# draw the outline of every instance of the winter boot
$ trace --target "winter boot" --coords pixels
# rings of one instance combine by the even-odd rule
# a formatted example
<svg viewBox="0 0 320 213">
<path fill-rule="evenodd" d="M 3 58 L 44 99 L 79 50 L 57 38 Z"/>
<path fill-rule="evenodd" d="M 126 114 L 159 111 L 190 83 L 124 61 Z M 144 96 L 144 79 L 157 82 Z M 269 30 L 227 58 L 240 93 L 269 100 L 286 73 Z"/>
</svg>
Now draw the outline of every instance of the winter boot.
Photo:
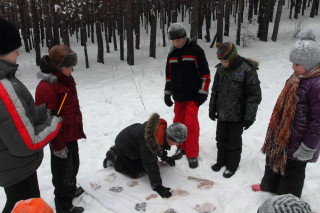
<svg viewBox="0 0 320 213">
<path fill-rule="evenodd" d="M 254 184 L 256 185 L 252 185 L 252 190 L 256 192 L 260 191 L 264 191 L 260 188 L 260 184 Z"/>
<path fill-rule="evenodd" d="M 217 163 L 215 164 L 211 167 L 213 171 L 217 172 L 221 170 L 221 168 L 225 165 Z"/>
<path fill-rule="evenodd" d="M 84 193 L 84 191 L 82 187 L 77 187 L 75 191 L 74 196 L 75 198 L 80 196 L 80 195 Z"/>
<path fill-rule="evenodd" d="M 114 163 L 115 160 L 118 156 L 118 154 L 115 149 L 115 146 L 112 146 L 106 154 L 106 157 L 103 162 L 103 166 L 104 168 L 111 167 L 115 164 Z"/>
<path fill-rule="evenodd" d="M 223 177 L 228 178 L 229 178 L 235 174 L 235 171 L 233 171 L 226 169 L 223 174 Z"/>
<path fill-rule="evenodd" d="M 188 158 L 189 166 L 191 168 L 197 168 L 198 166 L 198 162 L 197 158 Z"/>
<path fill-rule="evenodd" d="M 185 156 L 185 151 L 179 148 L 181 147 L 178 146 L 176 151 L 174 155 L 170 156 L 175 160 L 178 160 L 182 158 L 183 156 L 184 154 Z"/>
<path fill-rule="evenodd" d="M 80 213 L 84 212 L 84 208 L 82 207 L 72 206 L 74 207 L 72 207 L 69 209 L 64 210 L 60 210 L 58 211 L 57 209 L 57 213 Z"/>
</svg>

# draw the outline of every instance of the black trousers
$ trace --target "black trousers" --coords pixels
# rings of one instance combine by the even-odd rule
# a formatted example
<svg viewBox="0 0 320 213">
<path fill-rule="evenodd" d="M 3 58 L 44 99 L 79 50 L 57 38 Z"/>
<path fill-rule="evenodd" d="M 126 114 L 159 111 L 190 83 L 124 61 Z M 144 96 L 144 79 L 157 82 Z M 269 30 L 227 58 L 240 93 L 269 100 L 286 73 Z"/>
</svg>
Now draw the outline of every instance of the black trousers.
<svg viewBox="0 0 320 213">
<path fill-rule="evenodd" d="M 119 155 L 115 160 L 114 165 L 115 170 L 132 178 L 137 178 L 142 176 L 145 174 L 145 170 L 143 167 L 141 159 L 131 159 L 123 155 Z"/>
<path fill-rule="evenodd" d="M 302 191 L 304 183 L 305 175 L 305 170 L 307 162 L 303 162 L 295 160 L 287 159 L 285 171 L 285 175 L 283 176 L 278 173 L 273 172 L 273 171 L 268 165 L 268 158 L 267 156 L 264 176 L 262 179 L 260 187 L 263 191 L 267 191 L 270 192 L 278 194 L 276 195 L 281 195 L 290 193 L 300 198 Z"/>
<path fill-rule="evenodd" d="M 62 210 L 69 209 L 73 206 L 72 201 L 73 200 L 76 188 L 76 182 L 77 182 L 76 178 L 79 168 L 80 161 L 79 160 L 78 144 L 77 141 L 74 141 L 66 143 L 68 151 L 66 159 L 60 158 L 54 155 L 51 149 L 51 164 L 52 178 L 52 182 L 55 188 L 54 190 L 55 198 L 54 200 L 57 211 Z"/>
<path fill-rule="evenodd" d="M 232 171 L 236 171 L 239 165 L 241 157 L 242 147 L 242 140 L 243 126 L 242 122 L 238 122 L 220 121 L 218 120 L 217 124 L 216 137 L 218 153 L 217 156 L 217 163 L 223 165 L 225 165 L 228 170 Z"/>
<path fill-rule="evenodd" d="M 5 191 L 7 197 L 7 201 L 4 208 L 2 213 L 10 213 L 16 203 L 17 202 L 21 200 L 26 200 L 32 198 L 38 198 L 40 197 L 40 193 L 37 176 L 36 172 L 24 180 L 20 182 L 9 187 L 4 187 L 4 191 Z"/>
</svg>

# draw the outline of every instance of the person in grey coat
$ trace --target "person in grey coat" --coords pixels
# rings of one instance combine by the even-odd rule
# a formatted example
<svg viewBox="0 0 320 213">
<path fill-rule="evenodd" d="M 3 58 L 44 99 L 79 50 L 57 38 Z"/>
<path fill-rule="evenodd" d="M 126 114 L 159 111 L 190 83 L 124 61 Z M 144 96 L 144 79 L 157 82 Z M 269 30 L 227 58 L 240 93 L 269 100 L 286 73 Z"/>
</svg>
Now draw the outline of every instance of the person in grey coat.
<svg viewBox="0 0 320 213">
<path fill-rule="evenodd" d="M 3 213 L 10 213 L 17 201 L 40 197 L 40 194 L 36 171 L 43 159 L 43 147 L 51 141 L 58 133 L 61 127 L 61 118 L 54 116 L 48 116 L 48 112 L 45 104 L 35 108 L 34 99 L 24 84 L 15 77 L 18 66 L 16 62 L 19 53 L 17 50 L 21 45 L 21 39 L 18 31 L 11 23 L 4 19 L 0 18 L 0 125 L 0 186 L 4 188 L 7 198 Z"/>
<path fill-rule="evenodd" d="M 300 40 L 296 42 L 290 54 L 290 61 L 293 63 L 292 68 L 294 72 L 287 81 L 282 91 L 279 96 L 273 111 L 262 150 L 266 155 L 266 159 L 265 172 L 260 185 L 258 184 L 252 186 L 253 191 L 267 191 L 280 195 L 289 193 L 299 197 L 301 196 L 304 183 L 306 166 L 308 162 L 315 162 L 318 160 L 320 151 L 320 72 L 320 44 L 316 42 L 315 36 L 311 30 L 303 31 L 299 34 Z"/>
</svg>

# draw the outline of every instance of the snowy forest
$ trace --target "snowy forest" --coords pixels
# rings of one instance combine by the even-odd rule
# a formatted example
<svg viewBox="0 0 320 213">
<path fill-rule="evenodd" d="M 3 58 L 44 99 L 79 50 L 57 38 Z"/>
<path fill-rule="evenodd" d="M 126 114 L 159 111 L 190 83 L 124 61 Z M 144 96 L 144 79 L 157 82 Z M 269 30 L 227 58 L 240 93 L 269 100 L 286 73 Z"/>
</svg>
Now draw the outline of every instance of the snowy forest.
<svg viewBox="0 0 320 213">
<path fill-rule="evenodd" d="M 190 37 L 194 39 L 204 39 L 213 46 L 215 42 L 223 42 L 225 36 L 229 36 L 230 21 L 237 24 L 235 44 L 240 45 L 245 45 L 246 37 L 256 37 L 262 41 L 268 41 L 268 34 L 272 34 L 271 40 L 276 42 L 283 9 L 290 10 L 289 19 L 300 19 L 305 16 L 313 17 L 318 15 L 319 0 L 216 0 L 26 0 L 0 0 L 0 14 L 20 28 L 23 39 L 25 51 L 28 52 L 35 48 L 37 66 L 40 59 L 40 46 L 49 48 L 57 44 L 65 44 L 70 45 L 70 37 L 75 36 L 78 43 L 83 46 L 87 69 L 89 66 L 87 47 L 88 42 L 96 43 L 97 49 L 97 63 L 104 63 L 104 55 L 110 53 L 110 49 L 119 50 L 120 60 L 125 60 L 125 47 L 127 51 L 126 61 L 130 65 L 134 65 L 134 50 L 140 48 L 140 32 L 143 27 L 150 36 L 149 56 L 155 58 L 157 42 L 166 45 L 166 31 L 171 23 L 188 20 L 190 27 Z M 250 24 L 258 24 L 257 34 L 245 34 L 242 30 L 244 21 Z M 162 41 L 156 41 L 157 30 L 162 31 Z M 274 22 L 273 29 L 269 29 L 269 23 Z"/>
</svg>

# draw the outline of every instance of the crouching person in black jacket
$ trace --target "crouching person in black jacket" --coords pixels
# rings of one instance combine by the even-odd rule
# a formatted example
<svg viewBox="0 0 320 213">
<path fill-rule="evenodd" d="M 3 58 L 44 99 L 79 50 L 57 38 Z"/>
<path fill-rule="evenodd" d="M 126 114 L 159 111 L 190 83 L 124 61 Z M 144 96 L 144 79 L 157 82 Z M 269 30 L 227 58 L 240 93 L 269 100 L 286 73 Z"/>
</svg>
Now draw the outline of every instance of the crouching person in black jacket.
<svg viewBox="0 0 320 213">
<path fill-rule="evenodd" d="M 146 173 L 149 177 L 152 189 L 158 193 L 162 198 L 168 198 L 172 195 L 169 188 L 162 185 L 162 180 L 160 174 L 157 156 L 171 166 L 175 166 L 175 160 L 171 157 L 167 157 L 167 150 L 170 150 L 170 146 L 174 145 L 178 145 L 185 141 L 187 134 L 187 129 L 185 125 L 180 123 L 174 123 L 167 128 L 167 122 L 156 113 L 151 115 L 148 121 L 142 124 L 140 123 L 136 123 L 129 126 L 122 130 L 117 136 L 115 140 L 115 146 L 112 146 L 106 154 L 106 157 L 103 163 L 104 168 L 114 166 L 115 170 L 132 178 L 137 178 L 142 176 Z"/>
</svg>

